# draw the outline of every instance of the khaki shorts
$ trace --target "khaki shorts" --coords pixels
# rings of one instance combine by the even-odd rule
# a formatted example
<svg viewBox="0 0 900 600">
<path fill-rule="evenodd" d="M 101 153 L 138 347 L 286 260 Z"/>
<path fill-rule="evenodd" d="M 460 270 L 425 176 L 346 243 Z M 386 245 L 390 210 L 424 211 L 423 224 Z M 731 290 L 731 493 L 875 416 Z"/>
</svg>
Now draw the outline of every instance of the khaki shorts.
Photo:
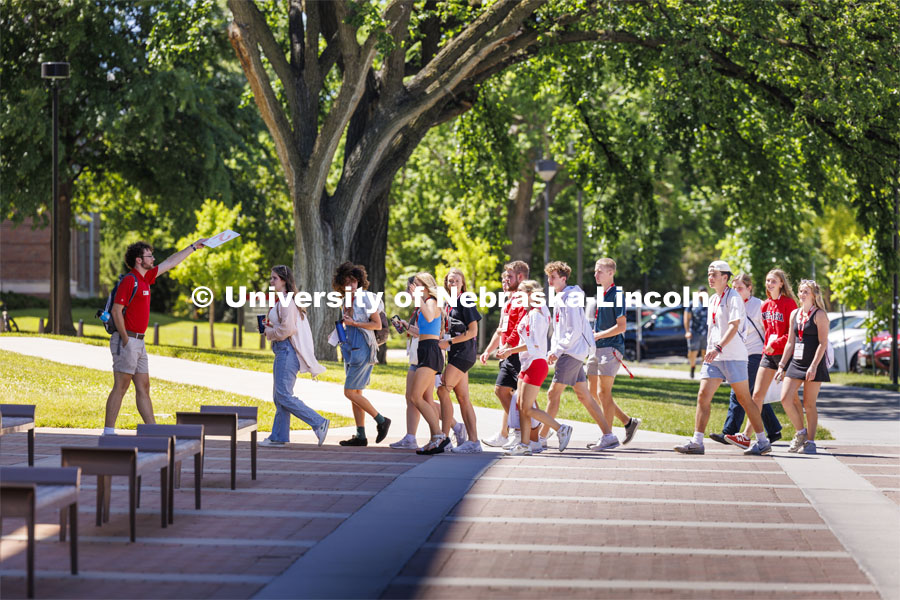
<svg viewBox="0 0 900 600">
<path fill-rule="evenodd" d="M 589 357 L 587 364 L 587 376 L 615 376 L 618 372 L 620 364 L 614 355 L 614 348 L 610 347 L 603 347 L 601 348 L 595 348 L 595 353 Z"/>
<path fill-rule="evenodd" d="M 554 375 L 551 383 L 560 383 L 569 386 L 573 386 L 581 382 L 586 382 L 586 378 L 583 366 L 583 361 L 568 354 L 565 354 L 559 358 L 555 364 Z"/>
<path fill-rule="evenodd" d="M 137 373 L 149 373 L 148 364 L 148 357 L 143 339 L 138 339 L 129 337 L 127 345 L 122 345 L 119 333 L 116 332 L 112 334 L 110 341 L 110 346 L 113 362 L 113 371 L 133 375 Z"/>
</svg>

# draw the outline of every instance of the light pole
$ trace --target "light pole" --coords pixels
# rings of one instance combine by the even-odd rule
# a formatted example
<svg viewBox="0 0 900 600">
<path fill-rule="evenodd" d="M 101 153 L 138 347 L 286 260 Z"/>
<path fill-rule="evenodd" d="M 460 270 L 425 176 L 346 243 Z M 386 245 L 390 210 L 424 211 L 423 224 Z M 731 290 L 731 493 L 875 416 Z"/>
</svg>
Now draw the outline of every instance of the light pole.
<svg viewBox="0 0 900 600">
<path fill-rule="evenodd" d="M 58 197 L 58 80 L 69 79 L 69 62 L 43 62 L 41 66 L 41 78 L 50 80 L 52 100 L 52 187 L 51 220 L 51 265 L 50 288 L 50 329 L 53 334 L 61 334 L 60 298 L 61 292 L 58 281 L 59 265 L 58 253 L 59 255 L 58 239 L 60 231 Z"/>
<path fill-rule="evenodd" d="M 555 176 L 559 169 L 559 165 L 551 158 L 537 160 L 535 164 L 535 169 L 539 177 L 545 182 L 544 197 L 544 265 L 549 264 L 549 183 Z M 545 273 L 545 283 L 547 277 Z"/>
</svg>

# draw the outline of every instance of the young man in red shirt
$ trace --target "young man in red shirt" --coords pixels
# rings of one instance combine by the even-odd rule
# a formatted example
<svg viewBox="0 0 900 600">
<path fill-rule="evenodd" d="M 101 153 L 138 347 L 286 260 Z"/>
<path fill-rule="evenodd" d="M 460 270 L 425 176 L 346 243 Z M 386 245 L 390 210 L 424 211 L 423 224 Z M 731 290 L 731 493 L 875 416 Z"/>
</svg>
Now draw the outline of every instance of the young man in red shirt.
<svg viewBox="0 0 900 600">
<path fill-rule="evenodd" d="M 135 387 L 137 408 L 143 422 L 153 424 L 155 420 L 149 392 L 150 385 L 147 353 L 144 342 L 144 335 L 149 323 L 150 297 L 150 287 L 156 280 L 158 276 L 175 267 L 194 251 L 204 247 L 205 239 L 201 239 L 166 259 L 158 266 L 153 266 L 154 259 L 152 246 L 143 242 L 136 242 L 128 247 L 125 254 L 125 262 L 131 271 L 120 281 L 110 315 L 117 329 L 110 338 L 110 348 L 113 360 L 114 384 L 106 403 L 104 435 L 115 434 L 115 425 L 122 400 L 133 380 Z"/>
<path fill-rule="evenodd" d="M 496 380 L 494 390 L 505 412 L 500 431 L 493 439 L 481 440 L 487 445 L 495 447 L 503 446 L 511 441 L 507 438 L 509 410 L 513 393 L 517 389 L 520 366 L 518 354 L 513 354 L 500 362 L 500 370 Z M 521 306 L 512 306 L 512 298 L 502 307 L 500 322 L 488 346 L 480 357 L 481 364 L 486 364 L 488 356 L 500 347 L 516 347 L 520 344 L 517 329 L 519 322 L 528 312 L 528 308 Z M 518 288 L 519 284 L 528 278 L 529 268 L 524 261 L 514 261 L 505 265 L 501 279 L 504 292 L 514 293 Z"/>
</svg>

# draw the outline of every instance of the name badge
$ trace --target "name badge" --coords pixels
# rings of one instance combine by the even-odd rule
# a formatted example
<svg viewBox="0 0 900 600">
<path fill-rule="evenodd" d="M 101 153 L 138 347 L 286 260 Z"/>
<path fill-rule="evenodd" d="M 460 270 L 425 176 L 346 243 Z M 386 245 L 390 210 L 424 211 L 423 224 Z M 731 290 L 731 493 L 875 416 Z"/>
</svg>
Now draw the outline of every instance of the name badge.
<svg viewBox="0 0 900 600">
<path fill-rule="evenodd" d="M 505 312 L 501 314 L 499 326 L 499 332 L 506 333 L 508 325 L 508 318 L 509 320 L 508 314 Z"/>
<path fill-rule="evenodd" d="M 800 361 L 802 360 L 804 351 L 804 343 L 800 342 L 796 342 L 794 347 L 793 356 L 794 359 Z"/>
</svg>

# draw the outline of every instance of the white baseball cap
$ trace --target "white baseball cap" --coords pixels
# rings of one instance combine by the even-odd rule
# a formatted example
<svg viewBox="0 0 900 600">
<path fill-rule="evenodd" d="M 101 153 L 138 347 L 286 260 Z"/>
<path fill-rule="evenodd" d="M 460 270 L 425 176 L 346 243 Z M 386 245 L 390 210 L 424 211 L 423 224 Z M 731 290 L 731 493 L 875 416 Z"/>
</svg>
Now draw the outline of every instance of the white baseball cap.
<svg viewBox="0 0 900 600">
<path fill-rule="evenodd" d="M 727 262 L 720 260 L 711 262 L 707 270 L 715 270 L 721 272 L 726 272 L 731 273 L 733 272 Z"/>
</svg>

